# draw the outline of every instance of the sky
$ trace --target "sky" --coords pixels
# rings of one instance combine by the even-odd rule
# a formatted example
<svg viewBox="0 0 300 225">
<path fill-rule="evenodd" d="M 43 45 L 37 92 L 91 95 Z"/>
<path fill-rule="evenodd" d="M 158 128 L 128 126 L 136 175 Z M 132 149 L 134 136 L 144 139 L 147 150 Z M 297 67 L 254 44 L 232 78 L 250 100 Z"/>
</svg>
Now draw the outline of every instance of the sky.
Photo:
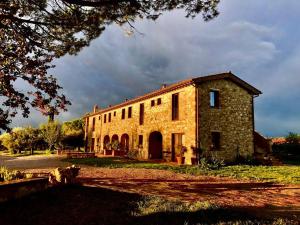
<svg viewBox="0 0 300 225">
<path fill-rule="evenodd" d="M 220 16 L 209 22 L 204 22 L 200 14 L 196 19 L 185 18 L 185 13 L 179 10 L 166 13 L 155 21 L 145 20 L 137 21 L 134 25 L 138 31 L 129 37 L 125 28 L 115 25 L 108 26 L 103 34 L 75 56 L 68 55 L 55 61 L 56 68 L 51 71 L 55 75 L 63 89 L 64 94 L 71 100 L 72 104 L 67 112 L 63 112 L 57 119 L 63 121 L 75 119 L 92 110 L 93 105 L 97 104 L 103 108 L 111 104 L 116 104 L 159 88 L 164 83 L 170 84 L 188 78 L 230 71 L 263 92 L 264 93 L 255 99 L 255 122 L 256 130 L 266 136 L 283 136 L 290 132 L 300 132 L 300 75 L 300 31 L 299 27 L 300 17 L 300 0 L 295 0 L 221 0 L 219 7 Z M 12 126 L 22 126 L 31 125 L 36 126 L 47 119 L 38 112 L 33 110 L 29 118 L 25 119 L 21 117 L 14 119 Z"/>
</svg>

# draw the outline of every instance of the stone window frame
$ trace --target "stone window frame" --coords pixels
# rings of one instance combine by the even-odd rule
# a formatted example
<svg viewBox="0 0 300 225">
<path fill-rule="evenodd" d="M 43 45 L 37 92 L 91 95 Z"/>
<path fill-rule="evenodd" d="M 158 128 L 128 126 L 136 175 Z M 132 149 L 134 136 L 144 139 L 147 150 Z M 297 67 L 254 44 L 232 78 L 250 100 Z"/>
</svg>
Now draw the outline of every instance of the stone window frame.
<svg viewBox="0 0 300 225">
<path fill-rule="evenodd" d="M 220 89 L 212 88 L 210 88 L 209 95 L 209 107 L 212 109 L 219 109 L 221 108 L 220 95 Z M 214 104 L 216 105 L 212 105 L 211 102 L 211 93 L 214 93 Z"/>
<path fill-rule="evenodd" d="M 210 150 L 213 151 L 220 151 L 221 149 L 222 132 L 218 130 L 212 130 L 210 133 L 210 143 L 211 141 Z M 217 138 L 218 138 L 218 143 L 216 144 L 218 146 L 214 146 L 216 145 L 213 143 L 214 142 L 213 138 L 214 140 L 213 134 L 217 134 L 219 135 L 214 137 Z"/>
</svg>

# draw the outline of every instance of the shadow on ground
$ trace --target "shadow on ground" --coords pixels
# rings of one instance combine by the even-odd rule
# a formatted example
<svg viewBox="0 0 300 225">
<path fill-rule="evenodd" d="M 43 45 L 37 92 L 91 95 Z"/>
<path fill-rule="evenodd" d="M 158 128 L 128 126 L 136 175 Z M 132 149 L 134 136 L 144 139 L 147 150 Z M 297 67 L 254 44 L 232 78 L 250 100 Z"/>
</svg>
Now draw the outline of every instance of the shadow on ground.
<svg viewBox="0 0 300 225">
<path fill-rule="evenodd" d="M 172 199 L 178 199 L 186 201 L 208 201 L 220 205 L 224 205 L 228 206 L 232 205 L 245 206 L 264 206 L 269 204 L 279 206 L 300 206 L 299 186 L 289 186 L 268 182 L 235 182 L 230 183 L 226 182 L 204 181 L 199 182 L 199 180 L 195 179 L 178 180 L 174 179 L 167 180 L 151 179 L 124 179 L 109 177 L 102 178 L 98 177 L 80 177 L 79 179 L 83 184 L 94 187 L 107 188 L 114 190 L 119 190 L 147 195 L 157 195 L 166 197 Z"/>
<path fill-rule="evenodd" d="M 122 225 L 156 225 L 211 224 L 218 224 L 225 221 L 229 224 L 234 221 L 238 221 L 242 224 L 251 221 L 260 221 L 261 224 L 267 224 L 272 222 L 275 218 L 268 218 L 268 212 L 275 211 L 279 212 L 279 217 L 287 217 L 289 221 L 288 225 L 300 218 L 300 209 L 293 208 L 293 211 L 287 208 L 282 207 L 254 208 L 232 207 L 217 209 L 208 209 L 190 213 L 183 212 L 169 213 L 164 212 L 152 214 L 145 216 L 135 216 L 132 212 L 136 211 L 137 203 L 144 197 L 140 195 L 121 192 L 101 188 L 81 186 L 72 186 L 68 187 L 54 188 L 44 192 L 29 196 L 25 198 L 5 203 L 0 204 L 0 224 L 11 225 L 33 225 L 37 225 L 41 224 L 46 225 L 97 225 Z M 266 213 L 261 216 L 262 209 Z"/>
</svg>

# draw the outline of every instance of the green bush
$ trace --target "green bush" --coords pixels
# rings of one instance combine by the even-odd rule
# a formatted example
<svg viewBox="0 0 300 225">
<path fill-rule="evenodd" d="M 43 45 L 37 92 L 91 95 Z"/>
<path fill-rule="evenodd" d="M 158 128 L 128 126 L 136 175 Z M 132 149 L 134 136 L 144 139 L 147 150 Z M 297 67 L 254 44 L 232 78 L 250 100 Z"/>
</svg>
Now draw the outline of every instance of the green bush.
<svg viewBox="0 0 300 225">
<path fill-rule="evenodd" d="M 218 158 L 214 157 L 206 158 L 204 157 L 200 159 L 199 166 L 201 169 L 208 170 L 217 170 L 224 166 L 225 165 L 224 160 L 219 160 Z"/>
</svg>

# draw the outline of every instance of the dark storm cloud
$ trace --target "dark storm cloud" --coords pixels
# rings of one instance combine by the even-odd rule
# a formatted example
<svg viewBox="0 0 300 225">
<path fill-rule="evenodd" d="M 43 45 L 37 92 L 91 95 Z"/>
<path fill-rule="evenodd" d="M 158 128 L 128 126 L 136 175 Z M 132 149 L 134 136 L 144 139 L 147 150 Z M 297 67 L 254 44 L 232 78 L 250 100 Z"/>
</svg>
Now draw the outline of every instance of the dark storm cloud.
<svg viewBox="0 0 300 225">
<path fill-rule="evenodd" d="M 278 14 L 283 7 L 284 1 L 272 1 L 273 5 L 267 9 L 262 7 L 267 5 L 258 1 L 223 1 L 220 7 L 221 15 L 214 21 L 205 23 L 199 18 L 193 20 L 184 18 L 184 14 L 180 12 L 169 13 L 161 17 L 157 22 L 147 21 L 140 21 L 135 24 L 136 28 L 145 35 L 136 34 L 127 38 L 123 29 L 117 26 L 110 26 L 104 34 L 76 56 L 67 56 L 56 61 L 57 66 L 53 71 L 64 88 L 64 92 L 73 103 L 68 112 L 62 114 L 58 119 L 67 120 L 78 117 L 91 110 L 94 103 L 106 108 L 110 104 L 115 104 L 158 88 L 164 83 L 172 83 L 188 77 L 211 74 L 230 70 L 234 73 L 263 91 L 264 94 L 256 99 L 256 126 L 258 130 L 268 135 L 284 135 L 288 130 L 300 131 L 300 123 L 297 117 L 300 109 L 299 99 L 300 93 L 299 89 L 300 81 L 299 75 L 300 67 L 299 61 L 300 57 L 299 31 L 290 28 L 295 22 L 285 17 L 278 18 Z M 15 124 L 37 123 L 44 119 L 35 114 L 28 120 L 17 120 Z M 294 8 L 300 5 L 297 1 L 293 1 L 294 7 L 289 6 L 290 10 L 290 17 L 294 18 L 297 12 Z M 260 14 L 267 10 L 268 16 Z"/>
</svg>

